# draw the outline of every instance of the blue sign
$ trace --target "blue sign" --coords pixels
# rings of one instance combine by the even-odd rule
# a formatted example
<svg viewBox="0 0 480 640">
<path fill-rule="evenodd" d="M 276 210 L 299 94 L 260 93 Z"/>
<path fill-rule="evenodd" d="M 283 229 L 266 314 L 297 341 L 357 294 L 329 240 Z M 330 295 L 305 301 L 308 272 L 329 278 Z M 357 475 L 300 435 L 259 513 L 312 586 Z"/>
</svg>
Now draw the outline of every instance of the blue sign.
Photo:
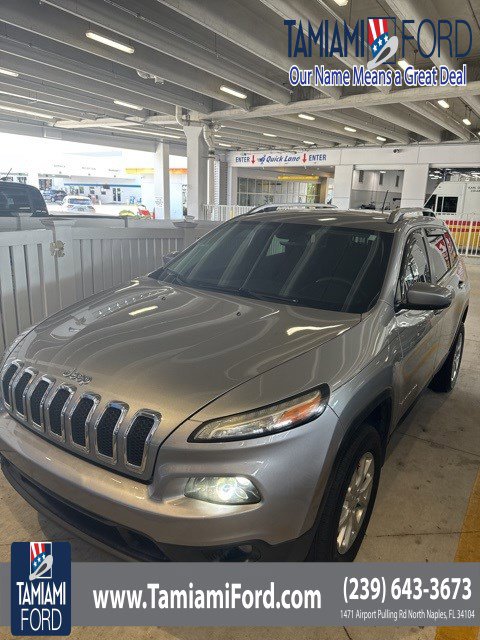
<svg viewBox="0 0 480 640">
<path fill-rule="evenodd" d="M 11 634 L 18 636 L 40 636 L 69 635 L 71 630 L 71 551 L 69 542 L 16 542 L 11 544 Z"/>
</svg>

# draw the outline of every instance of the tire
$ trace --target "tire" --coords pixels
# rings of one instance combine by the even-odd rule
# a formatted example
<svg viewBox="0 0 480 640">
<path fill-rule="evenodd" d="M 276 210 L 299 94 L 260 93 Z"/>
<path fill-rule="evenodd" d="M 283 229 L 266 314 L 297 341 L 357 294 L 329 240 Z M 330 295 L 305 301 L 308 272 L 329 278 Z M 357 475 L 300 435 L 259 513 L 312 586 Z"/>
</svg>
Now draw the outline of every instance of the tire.
<svg viewBox="0 0 480 640">
<path fill-rule="evenodd" d="M 380 473 L 383 460 L 383 452 L 381 440 L 378 431 L 370 425 L 364 423 L 359 429 L 354 439 L 348 447 L 333 472 L 333 478 L 319 518 L 318 526 L 307 559 L 311 561 L 340 562 L 350 562 L 354 560 L 364 537 L 374 505 L 380 477 Z M 354 499 L 350 490 L 353 486 L 354 474 L 359 472 L 358 464 L 365 460 L 365 456 L 370 456 L 373 463 L 373 472 L 369 497 L 365 506 L 358 531 L 348 547 L 341 548 L 345 538 L 340 543 L 337 538 L 341 538 L 340 529 L 340 518 L 344 519 L 349 510 L 344 508 L 348 490 L 350 499 Z M 356 518 L 355 524 L 359 524 Z"/>
<path fill-rule="evenodd" d="M 457 381 L 463 353 L 465 334 L 464 324 L 462 324 L 457 334 L 446 360 L 440 369 L 435 375 L 430 384 L 430 388 L 436 392 L 450 392 L 454 387 Z"/>
</svg>

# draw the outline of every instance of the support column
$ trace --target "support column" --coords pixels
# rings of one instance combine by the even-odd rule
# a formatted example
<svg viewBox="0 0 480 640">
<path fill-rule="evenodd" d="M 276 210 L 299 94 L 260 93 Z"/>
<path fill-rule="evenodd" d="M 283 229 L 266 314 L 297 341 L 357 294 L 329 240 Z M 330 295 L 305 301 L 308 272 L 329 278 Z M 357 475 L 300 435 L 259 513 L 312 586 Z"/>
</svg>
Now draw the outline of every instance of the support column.
<svg viewBox="0 0 480 640">
<path fill-rule="evenodd" d="M 429 164 L 423 164 L 421 165 L 413 165 L 405 167 L 401 202 L 401 207 L 423 207 L 425 202 L 427 185 L 429 173 Z"/>
<path fill-rule="evenodd" d="M 340 209 L 350 209 L 352 185 L 354 165 L 340 165 L 335 167 L 333 198 L 333 204 L 337 206 Z"/>
<path fill-rule="evenodd" d="M 203 209 L 203 205 L 207 203 L 208 163 L 208 148 L 203 136 L 203 125 L 189 125 L 184 127 L 184 131 L 187 139 L 187 214 L 193 216 L 198 219 L 204 219 Z"/>
<path fill-rule="evenodd" d="M 233 205 L 237 205 L 238 189 L 238 168 L 228 165 L 227 182 L 227 199 L 226 204 Z"/>
<path fill-rule="evenodd" d="M 155 215 L 157 219 L 170 219 L 170 185 L 169 162 L 169 143 L 159 143 L 154 154 L 154 176 L 153 174 L 154 189 Z"/>
</svg>

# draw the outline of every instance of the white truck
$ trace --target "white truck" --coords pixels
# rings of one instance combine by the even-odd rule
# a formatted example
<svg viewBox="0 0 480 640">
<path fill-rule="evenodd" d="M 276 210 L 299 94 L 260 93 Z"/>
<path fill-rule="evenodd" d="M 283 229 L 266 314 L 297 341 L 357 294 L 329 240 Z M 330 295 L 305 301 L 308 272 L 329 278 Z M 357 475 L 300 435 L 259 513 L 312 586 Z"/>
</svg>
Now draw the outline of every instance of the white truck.
<svg viewBox="0 0 480 640">
<path fill-rule="evenodd" d="M 426 207 L 431 208 L 439 217 L 443 219 L 449 228 L 460 252 L 465 255 L 480 255 L 480 180 L 472 181 L 457 182 L 451 181 L 439 183 L 426 203 Z"/>
<path fill-rule="evenodd" d="M 430 197 L 427 201 L 426 207 L 430 208 L 436 213 L 441 215 L 450 214 L 454 215 L 473 214 L 480 216 L 480 180 L 476 181 L 460 182 L 451 181 L 439 183 Z"/>
</svg>

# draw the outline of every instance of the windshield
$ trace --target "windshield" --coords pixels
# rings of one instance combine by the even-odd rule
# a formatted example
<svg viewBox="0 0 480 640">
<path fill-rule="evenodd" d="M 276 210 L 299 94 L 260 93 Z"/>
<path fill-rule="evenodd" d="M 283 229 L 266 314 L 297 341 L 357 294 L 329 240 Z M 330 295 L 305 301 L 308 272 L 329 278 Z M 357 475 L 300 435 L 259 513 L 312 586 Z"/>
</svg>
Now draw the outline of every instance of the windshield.
<svg viewBox="0 0 480 640">
<path fill-rule="evenodd" d="M 391 234 L 368 230 L 293 223 L 248 220 L 244 219 L 219 227 L 151 276 L 161 281 L 224 292 L 249 297 L 276 301 L 328 310 L 356 313 L 364 313 L 374 305 L 379 296 L 387 266 L 392 240 Z"/>
</svg>

